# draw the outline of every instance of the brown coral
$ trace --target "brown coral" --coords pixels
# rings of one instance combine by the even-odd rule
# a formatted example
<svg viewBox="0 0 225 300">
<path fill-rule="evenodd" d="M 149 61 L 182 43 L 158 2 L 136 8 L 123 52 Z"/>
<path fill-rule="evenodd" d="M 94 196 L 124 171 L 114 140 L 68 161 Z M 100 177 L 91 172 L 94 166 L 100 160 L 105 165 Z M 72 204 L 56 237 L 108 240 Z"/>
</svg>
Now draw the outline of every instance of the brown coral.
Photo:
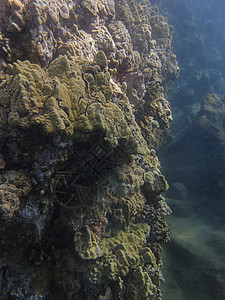
<svg viewBox="0 0 225 300">
<path fill-rule="evenodd" d="M 19 208 L 20 203 L 19 196 L 19 192 L 15 185 L 10 184 L 10 185 L 5 184 L 1 184 L 0 187 L 0 209 L 1 215 L 0 213 L 0 218 L 4 220 L 8 220 L 12 218 L 14 214 Z"/>
</svg>

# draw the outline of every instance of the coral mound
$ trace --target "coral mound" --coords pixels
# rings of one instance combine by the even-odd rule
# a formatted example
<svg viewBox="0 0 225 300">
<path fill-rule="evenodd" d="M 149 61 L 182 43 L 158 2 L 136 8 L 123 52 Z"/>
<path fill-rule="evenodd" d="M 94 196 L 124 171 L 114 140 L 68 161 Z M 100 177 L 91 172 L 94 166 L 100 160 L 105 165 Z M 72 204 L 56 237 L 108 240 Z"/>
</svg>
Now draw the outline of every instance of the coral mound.
<svg viewBox="0 0 225 300">
<path fill-rule="evenodd" d="M 162 281 L 161 268 L 160 243 L 168 241 L 170 232 L 164 219 L 170 210 L 161 194 L 169 187 L 161 171 L 155 148 L 163 141 L 172 118 L 169 104 L 165 98 L 163 86 L 165 82 L 177 76 L 179 72 L 175 56 L 171 53 L 172 30 L 166 21 L 148 1 L 97 1 L 87 0 L 33 1 L 3 0 L 0 15 L 0 50 L 1 56 L 0 109 L 0 220 L 1 229 L 0 258 L 1 294 L 3 298 L 36 299 L 117 299 L 161 299 L 160 285 Z"/>
</svg>

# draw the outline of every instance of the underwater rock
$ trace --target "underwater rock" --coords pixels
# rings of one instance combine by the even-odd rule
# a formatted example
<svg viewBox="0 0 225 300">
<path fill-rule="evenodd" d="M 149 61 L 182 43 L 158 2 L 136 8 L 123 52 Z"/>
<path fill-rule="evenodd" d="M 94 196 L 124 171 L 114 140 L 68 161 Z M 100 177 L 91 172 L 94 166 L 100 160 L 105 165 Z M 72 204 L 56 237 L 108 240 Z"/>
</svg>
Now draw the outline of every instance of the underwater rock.
<svg viewBox="0 0 225 300">
<path fill-rule="evenodd" d="M 225 116 L 225 106 L 219 97 L 215 94 L 207 94 L 203 97 L 200 110 L 196 113 L 192 123 L 183 130 L 165 149 L 164 155 L 166 155 L 165 161 L 163 162 L 167 170 L 167 177 L 170 177 L 170 181 L 176 183 L 182 178 L 182 182 L 193 198 L 202 199 L 198 201 L 198 214 L 204 216 L 209 215 L 211 220 L 213 211 L 217 222 L 221 222 L 224 209 L 224 203 L 223 199 L 224 189 L 224 179 L 222 174 L 224 173 L 224 150 L 225 132 L 224 128 Z M 185 188 L 180 191 L 176 191 L 175 195 L 179 195 L 184 197 L 186 193 Z M 176 161 L 174 161 L 172 152 L 176 154 Z M 215 196 L 217 200 L 217 204 L 215 206 Z M 168 196 L 172 196 L 169 191 Z M 172 188 L 171 192 L 175 190 Z M 205 204 L 207 200 L 207 206 Z"/>
<path fill-rule="evenodd" d="M 2 294 L 6 299 L 15 295 L 19 300 L 33 297 L 69 299 L 77 298 L 112 299 L 134 299 L 161 299 L 159 286 L 162 280 L 160 273 L 161 265 L 160 244 L 169 240 L 169 232 L 165 217 L 171 212 L 161 194 L 168 186 L 160 170 L 160 164 L 154 148 L 162 142 L 172 118 L 169 105 L 164 96 L 163 84 L 178 74 L 177 62 L 171 51 L 172 30 L 148 1 L 129 1 L 57 0 L 9 1 L 4 0 L 4 11 L 0 13 L 0 52 L 3 56 L 0 87 L 0 146 L 1 234 L 3 238 L 0 245 L 4 258 L 3 287 Z M 9 29 L 6 15 L 19 26 Z M 9 282 L 13 283 L 9 291 L 5 288 Z M 18 20 L 13 19 L 14 14 L 19 14 Z"/>
<path fill-rule="evenodd" d="M 168 198 L 169 197 L 173 197 L 174 199 L 181 200 L 187 200 L 187 198 L 189 194 L 189 192 L 183 183 L 179 182 L 175 182 L 175 184 L 174 182 L 167 193 Z"/>
<path fill-rule="evenodd" d="M 225 142 L 225 130 L 224 126 L 225 118 L 225 106 L 219 97 L 215 94 L 208 94 L 203 98 L 201 108 L 199 112 L 196 117 L 197 121 L 197 126 L 198 126 L 206 133 L 217 138 L 223 143 Z"/>
</svg>

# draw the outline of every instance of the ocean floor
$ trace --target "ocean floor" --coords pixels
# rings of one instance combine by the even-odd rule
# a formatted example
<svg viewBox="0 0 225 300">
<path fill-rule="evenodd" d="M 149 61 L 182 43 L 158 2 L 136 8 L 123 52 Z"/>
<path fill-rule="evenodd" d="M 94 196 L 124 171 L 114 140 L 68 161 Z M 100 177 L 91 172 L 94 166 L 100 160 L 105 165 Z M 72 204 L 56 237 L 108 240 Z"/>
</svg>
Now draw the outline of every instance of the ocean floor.
<svg viewBox="0 0 225 300">
<path fill-rule="evenodd" d="M 172 215 L 168 217 L 168 224 L 172 231 L 170 243 L 163 246 L 163 274 L 166 282 L 162 285 L 163 300 L 221 300 L 225 299 L 225 232 L 224 228 L 220 228 L 214 224 L 210 224 L 210 220 L 207 222 L 191 212 L 191 206 L 193 212 L 193 206 L 191 202 L 183 200 L 166 199 L 173 211 Z"/>
</svg>

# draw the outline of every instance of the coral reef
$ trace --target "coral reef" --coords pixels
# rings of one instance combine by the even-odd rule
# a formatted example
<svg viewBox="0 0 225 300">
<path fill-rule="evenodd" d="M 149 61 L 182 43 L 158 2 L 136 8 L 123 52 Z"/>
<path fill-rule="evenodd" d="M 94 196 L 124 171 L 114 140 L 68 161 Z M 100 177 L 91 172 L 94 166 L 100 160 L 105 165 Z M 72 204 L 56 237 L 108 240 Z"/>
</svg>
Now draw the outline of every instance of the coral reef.
<svg viewBox="0 0 225 300">
<path fill-rule="evenodd" d="M 104 238 L 100 244 L 103 254 L 103 260 L 106 259 L 106 261 L 104 264 L 104 273 L 107 278 L 114 280 L 119 277 L 123 277 L 127 275 L 131 269 L 135 269 L 139 264 L 143 265 L 146 263 L 152 263 L 154 267 L 155 259 L 153 254 L 149 248 L 143 248 L 143 246 L 149 233 L 150 229 L 147 225 L 143 224 L 136 224 L 134 228 L 132 228 L 127 232 L 122 231 L 118 231 L 114 237 L 110 238 Z M 142 252 L 139 251 L 142 249 Z"/>
<path fill-rule="evenodd" d="M 19 299 L 47 299 L 51 297 L 57 299 L 161 299 L 160 286 L 162 281 L 161 268 L 160 244 L 168 241 L 170 232 L 165 219 L 170 210 L 161 194 L 169 187 L 160 170 L 160 165 L 154 149 L 163 141 L 171 119 L 169 104 L 165 98 L 163 86 L 167 81 L 178 76 L 179 70 L 175 57 L 171 52 L 172 29 L 148 1 L 125 1 L 62 0 L 58 1 L 38 0 L 29 1 L 4 0 L 0 14 L 0 53 L 2 54 L 0 92 L 0 231 L 2 238 L 0 244 L 1 279 L 0 292 L 3 298 L 15 297 Z"/>
<path fill-rule="evenodd" d="M 116 75 L 117 80 L 127 88 L 127 96 L 137 109 L 135 116 L 147 139 L 147 143 L 158 145 L 163 138 L 165 130 L 169 125 L 171 118 L 167 102 L 164 97 L 162 84 L 173 78 L 177 77 L 179 70 L 177 66 L 175 55 L 171 53 L 172 29 L 158 13 L 156 7 L 152 7 L 147 1 L 142 1 L 138 4 L 134 1 L 98 1 L 79 1 L 75 4 L 71 1 L 57 1 L 50 4 L 46 1 L 21 2 L 4 0 L 0 25 L 2 60 L 3 69 L 12 72 L 12 68 L 10 64 L 18 58 L 22 60 L 27 59 L 32 63 L 37 63 L 44 67 L 60 54 L 72 58 L 86 59 L 93 60 L 98 51 L 104 51 L 109 61 L 109 71 Z M 151 100 L 151 104 L 155 109 L 149 108 L 149 104 L 144 105 L 146 101 L 146 91 L 152 92 L 152 84 L 154 84 L 154 94 L 157 93 L 156 100 Z M 18 35 L 19 42 L 12 38 L 7 24 L 11 21 Z M 22 20 L 12 19 L 15 14 L 21 16 Z M 164 123 L 159 122 L 159 114 L 163 115 Z M 6 21 L 5 15 L 9 15 L 10 21 Z M 141 80 L 141 85 L 137 84 Z M 150 135 L 150 131 L 155 132 Z"/>
<path fill-rule="evenodd" d="M 6 89 L 2 88 L 3 94 L 1 98 L 1 103 L 10 103 L 8 121 L 9 128 L 27 128 L 40 125 L 46 133 L 60 132 L 70 136 L 75 135 L 75 139 L 81 141 L 85 141 L 91 136 L 94 131 L 98 131 L 105 135 L 105 139 L 113 148 L 116 147 L 121 139 L 125 139 L 128 146 L 136 153 L 146 154 L 148 152 L 146 143 L 143 138 L 140 130 L 132 114 L 127 97 L 121 93 L 119 99 L 117 93 L 110 82 L 110 77 L 106 70 L 101 71 L 100 67 L 106 63 L 99 53 L 96 58 L 100 65 L 91 65 L 87 62 L 79 67 L 80 61 L 68 61 L 65 56 L 60 56 L 49 65 L 48 72 L 44 72 L 39 66 L 32 64 L 29 61 L 13 63 L 13 76 L 11 82 L 8 82 Z M 16 101 L 9 101 L 10 97 Z"/>
</svg>

